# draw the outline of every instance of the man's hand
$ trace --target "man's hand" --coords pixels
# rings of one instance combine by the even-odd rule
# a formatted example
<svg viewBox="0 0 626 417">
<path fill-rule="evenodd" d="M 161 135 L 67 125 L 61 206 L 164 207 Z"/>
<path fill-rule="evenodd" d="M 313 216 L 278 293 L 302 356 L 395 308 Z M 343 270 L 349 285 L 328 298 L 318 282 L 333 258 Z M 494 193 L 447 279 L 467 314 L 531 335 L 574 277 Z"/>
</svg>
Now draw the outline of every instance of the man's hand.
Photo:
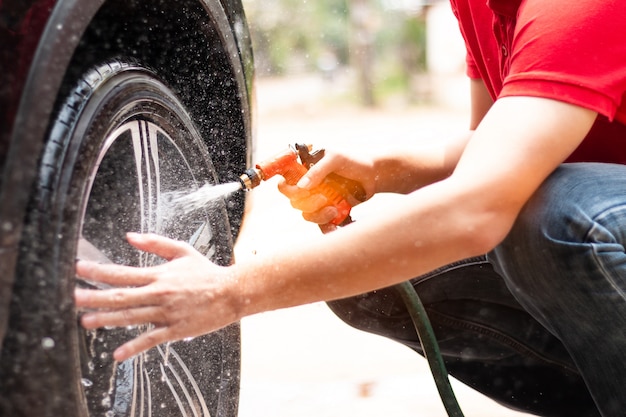
<svg viewBox="0 0 626 417">
<path fill-rule="evenodd" d="M 126 237 L 132 245 L 141 250 L 153 253 L 169 261 L 157 266 L 140 268 L 83 261 L 77 261 L 76 274 L 80 278 L 111 285 L 117 288 L 102 290 L 75 289 L 76 308 L 97 310 L 83 314 L 81 324 L 88 329 L 110 326 L 122 327 L 149 323 L 153 325 L 148 331 L 118 348 L 114 353 L 115 360 L 121 361 L 164 342 L 202 335 L 223 327 L 240 319 L 235 298 L 237 282 L 230 277 L 229 268 L 215 265 L 186 243 L 151 234 L 142 235 L 131 233 Z"/>
<path fill-rule="evenodd" d="M 328 223 L 338 216 L 337 210 L 316 187 L 320 185 L 329 174 L 333 173 L 358 183 L 364 188 L 366 200 L 370 198 L 375 192 L 377 173 L 374 168 L 372 159 L 363 155 L 354 155 L 348 156 L 344 154 L 327 150 L 324 157 L 314 165 L 310 169 L 300 180 L 297 185 L 289 185 L 283 178 L 278 184 L 279 191 L 289 198 L 292 206 L 296 209 L 301 211 L 304 219 L 321 225 Z M 353 197 L 344 196 L 349 204 L 353 207 L 362 202 Z"/>
</svg>

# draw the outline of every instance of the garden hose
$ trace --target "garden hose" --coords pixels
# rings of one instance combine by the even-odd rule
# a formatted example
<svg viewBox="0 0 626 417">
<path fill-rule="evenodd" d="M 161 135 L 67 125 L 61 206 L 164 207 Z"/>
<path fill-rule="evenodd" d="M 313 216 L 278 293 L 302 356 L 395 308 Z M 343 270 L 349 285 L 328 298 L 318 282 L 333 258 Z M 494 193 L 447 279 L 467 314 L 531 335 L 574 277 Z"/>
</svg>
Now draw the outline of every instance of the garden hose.
<svg viewBox="0 0 626 417">
<path fill-rule="evenodd" d="M 394 286 L 401 296 L 407 308 L 415 327 L 424 355 L 428 362 L 440 396 L 444 406 L 447 412 L 450 417 L 464 417 L 456 398 L 449 380 L 447 371 L 431 324 L 426 312 L 425 308 L 412 284 L 408 281 L 403 282 Z"/>
</svg>

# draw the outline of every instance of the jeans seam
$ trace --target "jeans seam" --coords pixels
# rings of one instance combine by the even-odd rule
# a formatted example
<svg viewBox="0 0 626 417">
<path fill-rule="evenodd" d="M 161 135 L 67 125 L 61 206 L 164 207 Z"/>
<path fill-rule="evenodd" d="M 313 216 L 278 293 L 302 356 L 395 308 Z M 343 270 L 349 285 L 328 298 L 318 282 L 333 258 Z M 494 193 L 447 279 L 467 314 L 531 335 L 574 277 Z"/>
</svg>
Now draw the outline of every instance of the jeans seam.
<svg viewBox="0 0 626 417">
<path fill-rule="evenodd" d="M 597 245 L 593 244 L 590 244 L 592 250 L 593 258 L 595 263 L 602 275 L 611 286 L 622 298 L 622 299 L 626 299 L 626 294 L 615 281 L 612 276 L 600 260 L 598 254 Z"/>
<path fill-rule="evenodd" d="M 604 266 L 603 262 L 600 261 L 598 250 L 598 245 L 590 242 L 590 248 L 591 246 L 594 261 L 599 270 L 615 291 L 624 299 L 626 299 L 626 294 L 615 281 L 610 273 Z M 585 241 L 591 241 L 590 236 L 596 228 L 595 224 L 600 223 L 603 219 L 616 212 L 625 211 L 624 205 L 618 205 L 604 210 L 592 219 L 595 223 L 586 234 Z M 615 243 L 619 244 L 616 239 Z M 624 249 L 623 245 L 619 245 Z"/>
<path fill-rule="evenodd" d="M 559 366 L 575 374 L 579 374 L 578 370 L 564 363 L 554 360 L 542 355 L 503 333 L 476 322 L 470 322 L 466 320 L 459 320 L 452 316 L 443 313 L 428 309 L 428 315 L 432 317 L 435 316 L 445 324 L 451 327 L 463 330 L 471 330 L 490 337 L 494 340 L 515 350 L 521 354 L 531 356 L 538 360 L 547 364 Z"/>
</svg>

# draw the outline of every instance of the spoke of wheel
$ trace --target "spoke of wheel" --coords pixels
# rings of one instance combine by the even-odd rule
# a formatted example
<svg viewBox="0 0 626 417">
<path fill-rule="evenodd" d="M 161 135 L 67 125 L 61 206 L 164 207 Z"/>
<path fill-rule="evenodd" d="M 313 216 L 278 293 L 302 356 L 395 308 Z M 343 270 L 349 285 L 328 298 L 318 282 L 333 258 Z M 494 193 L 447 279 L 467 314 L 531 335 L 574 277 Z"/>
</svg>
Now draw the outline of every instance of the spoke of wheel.
<svg viewBox="0 0 626 417">
<path fill-rule="evenodd" d="M 152 417 L 152 399 L 151 382 L 150 377 L 148 372 L 145 368 L 145 366 L 143 370 L 144 374 L 144 378 L 149 382 L 146 384 L 147 396 L 147 403 L 148 417 Z"/>
<path fill-rule="evenodd" d="M 135 417 L 137 400 L 137 387 L 136 389 L 138 382 L 137 372 L 139 365 L 139 360 L 137 357 L 133 359 L 133 382 L 131 410 L 130 415 L 131 417 Z"/>
<path fill-rule="evenodd" d="M 206 417 L 210 417 L 210 414 L 202 393 L 195 379 L 186 365 L 178 353 L 173 349 L 171 349 L 171 353 L 178 363 L 187 377 L 199 401 L 199 403 L 202 408 L 203 416 Z"/>
<path fill-rule="evenodd" d="M 162 230 L 162 216 L 160 212 L 159 207 L 161 197 L 161 185 L 158 142 L 158 137 L 159 133 L 164 134 L 157 126 L 151 123 L 140 120 L 130 126 L 137 178 L 137 184 L 139 193 L 141 222 L 140 231 L 143 233 L 149 232 L 158 233 Z M 140 266 L 147 266 L 149 261 L 149 255 L 142 253 L 140 259 Z"/>
<path fill-rule="evenodd" d="M 210 415 L 202 394 L 193 376 L 176 351 L 170 346 L 169 346 L 167 354 L 166 354 L 159 345 L 158 350 L 164 360 L 165 367 L 167 367 L 173 375 L 177 382 L 194 414 L 194 417 L 210 417 Z M 167 360 L 168 355 L 172 355 L 183 371 L 188 380 L 188 384 L 192 387 L 197 398 L 197 403 L 193 401 L 192 396 L 187 387 L 187 385 L 183 379 L 173 366 L 172 362 Z M 196 404 L 201 407 L 202 416 L 199 413 Z M 172 390 L 174 385 L 169 385 Z"/>
<path fill-rule="evenodd" d="M 137 124 L 130 127 L 133 148 L 135 160 L 136 172 L 137 176 L 140 208 L 143 220 L 143 213 L 145 213 L 145 209 L 144 204 L 145 204 L 143 183 L 143 163 L 142 138 L 140 126 L 140 122 L 137 122 Z M 144 223 L 142 220 L 141 225 L 141 232 L 144 232 Z"/>
<path fill-rule="evenodd" d="M 130 128 L 132 143 L 133 147 L 138 187 L 140 209 L 141 219 L 140 232 L 145 234 L 144 223 L 145 203 L 143 182 L 143 162 L 142 139 L 140 121 L 138 121 L 136 125 L 134 123 Z M 142 252 L 140 254 L 140 266 L 145 266 L 146 253 Z"/>
<path fill-rule="evenodd" d="M 155 220 L 155 194 L 159 195 L 155 189 L 158 184 L 159 171 L 158 166 L 158 154 L 156 132 L 154 126 L 144 121 L 138 121 L 139 127 L 140 139 L 143 153 L 142 158 L 143 164 L 145 168 L 145 182 L 138 185 L 147 189 L 147 199 L 144 206 L 147 211 L 142 211 L 142 218 L 145 223 L 145 230 L 149 232 L 157 232 L 158 230 Z"/>
<path fill-rule="evenodd" d="M 172 384 L 168 376 L 162 363 L 160 363 L 160 367 L 164 381 L 165 381 L 170 389 L 181 412 L 183 417 L 189 417 L 178 394 Z"/>
<path fill-rule="evenodd" d="M 162 229 L 162 215 L 161 210 L 159 210 L 161 199 L 161 177 L 159 159 L 158 133 L 165 134 L 157 126 L 151 123 L 146 123 L 146 132 L 150 150 L 150 161 L 152 164 L 154 171 L 154 187 L 150 187 L 151 192 L 153 190 L 155 194 L 153 198 L 150 198 L 150 202 L 154 202 L 154 205 L 149 206 L 151 209 L 148 220 L 150 225 L 154 227 L 154 232 L 159 233 Z M 150 167 L 150 162 L 146 164 Z"/>
</svg>

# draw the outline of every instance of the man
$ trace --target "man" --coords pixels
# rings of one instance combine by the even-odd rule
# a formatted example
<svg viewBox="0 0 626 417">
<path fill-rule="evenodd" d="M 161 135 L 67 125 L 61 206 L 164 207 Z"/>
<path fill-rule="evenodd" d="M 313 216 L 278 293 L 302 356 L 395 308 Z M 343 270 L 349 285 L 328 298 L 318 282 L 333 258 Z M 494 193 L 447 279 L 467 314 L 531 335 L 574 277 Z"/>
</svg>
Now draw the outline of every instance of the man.
<svg viewBox="0 0 626 417">
<path fill-rule="evenodd" d="M 335 215 L 314 188 L 330 171 L 361 182 L 369 196 L 382 191 L 407 194 L 388 211 L 392 214 L 374 223 L 357 223 L 310 241 L 228 267 L 216 267 L 187 245 L 152 235 L 129 234 L 128 241 L 138 248 L 158 254 L 170 262 L 145 269 L 77 262 L 77 275 L 117 285 L 132 285 L 138 288 L 101 291 L 76 290 L 77 306 L 107 309 L 82 316 L 84 327 L 154 323 L 154 329 L 117 349 L 114 356 L 120 361 L 162 342 L 206 333 L 258 312 L 323 300 L 343 319 L 360 328 L 385 335 L 421 351 L 404 309 L 394 292 L 385 288 L 410 278 L 426 303 L 451 374 L 508 406 L 547 416 L 623 416 L 626 411 L 626 357 L 626 165 L 626 25 L 626 8 L 620 0 L 550 0 L 450 0 L 467 46 L 472 103 L 471 128 L 467 135 L 442 142 L 440 146 L 405 153 L 359 157 L 329 153 L 296 186 L 279 185 L 308 220 L 324 224 Z M 303 260 L 302 251 L 317 254 Z"/>
</svg>

